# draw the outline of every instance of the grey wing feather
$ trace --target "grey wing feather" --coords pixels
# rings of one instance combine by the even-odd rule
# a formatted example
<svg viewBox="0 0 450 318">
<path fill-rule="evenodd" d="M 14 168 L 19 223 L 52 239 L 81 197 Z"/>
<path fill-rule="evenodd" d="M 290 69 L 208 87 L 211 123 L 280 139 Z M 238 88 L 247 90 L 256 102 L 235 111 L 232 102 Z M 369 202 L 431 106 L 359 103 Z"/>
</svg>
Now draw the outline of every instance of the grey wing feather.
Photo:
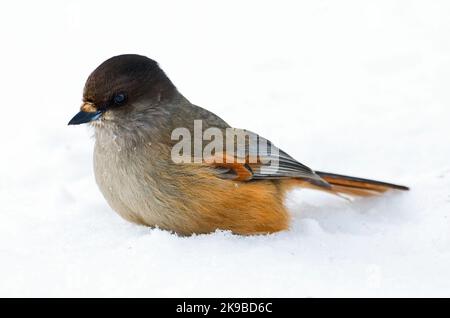
<svg viewBox="0 0 450 318">
<path fill-rule="evenodd" d="M 311 169 L 299 162 L 264 138 L 261 137 L 257 134 L 247 130 L 232 128 L 218 116 L 207 110 L 198 106 L 190 105 L 194 108 L 190 108 L 190 116 L 194 116 L 194 118 L 202 118 L 203 122 L 203 128 L 216 127 L 220 129 L 224 132 L 228 130 L 243 132 L 248 137 L 247 141 L 252 139 L 257 141 L 256 146 L 250 142 L 245 144 L 245 153 L 241 154 L 235 153 L 235 159 L 241 160 L 240 162 L 247 163 L 246 166 L 252 174 L 252 179 L 256 180 L 265 179 L 299 178 L 304 179 L 316 185 L 329 188 L 331 186 Z M 232 169 L 228 169 L 220 168 L 223 169 L 217 172 L 226 178 L 231 178 L 236 177 Z M 260 141 L 267 144 L 267 148 L 271 151 L 261 152 L 259 145 Z M 248 157 L 256 157 L 260 161 L 256 164 L 248 163 Z"/>
<path fill-rule="evenodd" d="M 245 153 L 248 165 L 253 175 L 252 179 L 256 180 L 261 179 L 272 179 L 295 178 L 304 179 L 316 185 L 329 188 L 331 186 L 310 168 L 294 159 L 285 152 L 274 145 L 268 140 L 252 132 L 245 130 L 241 130 L 248 136 L 249 136 L 247 140 L 253 139 L 259 141 L 256 143 L 246 142 L 246 149 Z M 248 162 L 248 157 L 258 158 L 258 163 Z M 266 145 L 266 147 L 260 147 L 261 144 Z"/>
</svg>

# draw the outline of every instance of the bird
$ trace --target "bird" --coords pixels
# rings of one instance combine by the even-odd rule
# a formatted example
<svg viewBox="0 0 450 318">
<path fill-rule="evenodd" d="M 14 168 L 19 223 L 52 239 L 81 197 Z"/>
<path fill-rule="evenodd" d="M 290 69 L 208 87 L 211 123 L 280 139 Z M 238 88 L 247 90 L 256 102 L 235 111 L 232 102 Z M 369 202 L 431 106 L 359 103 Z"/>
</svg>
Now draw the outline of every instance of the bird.
<svg viewBox="0 0 450 318">
<path fill-rule="evenodd" d="M 253 132 L 234 128 L 214 113 L 193 104 L 181 94 L 156 61 L 145 56 L 134 54 L 125 54 L 112 57 L 100 64 L 88 77 L 85 83 L 80 111 L 70 120 L 69 125 L 88 124 L 93 127 L 95 142 L 93 160 L 95 179 L 100 190 L 110 207 L 123 218 L 131 222 L 172 232 L 182 236 L 210 233 L 219 230 L 229 231 L 238 235 L 262 235 L 289 230 L 292 218 L 285 204 L 286 195 L 292 188 L 309 188 L 341 196 L 353 197 L 379 195 L 389 190 L 406 191 L 408 187 L 390 183 L 313 170 L 295 159 L 266 139 Z M 210 131 L 226 136 L 229 131 L 245 134 L 245 146 L 241 152 L 218 148 L 201 158 L 192 154 L 192 149 L 205 146 L 209 141 L 203 133 L 195 134 L 196 126 L 200 122 L 202 132 Z M 191 137 L 194 147 L 187 147 L 179 157 L 174 158 L 174 148 L 180 149 L 181 134 L 175 133 L 177 129 Z M 248 141 L 253 138 L 265 142 L 270 151 L 262 152 L 260 147 L 248 146 Z M 230 144 L 233 150 L 239 146 L 234 137 Z"/>
</svg>

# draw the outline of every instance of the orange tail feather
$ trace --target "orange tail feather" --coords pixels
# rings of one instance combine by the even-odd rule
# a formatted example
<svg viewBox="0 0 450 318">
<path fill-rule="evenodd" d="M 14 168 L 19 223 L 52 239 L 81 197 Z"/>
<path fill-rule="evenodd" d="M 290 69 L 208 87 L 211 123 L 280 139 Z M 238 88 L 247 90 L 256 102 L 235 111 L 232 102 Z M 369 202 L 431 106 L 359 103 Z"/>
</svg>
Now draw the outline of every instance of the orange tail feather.
<svg viewBox="0 0 450 318">
<path fill-rule="evenodd" d="M 348 176 L 324 172 L 319 171 L 315 171 L 318 175 L 326 181 L 332 186 L 331 189 L 322 189 L 333 193 L 337 193 L 346 194 L 354 196 L 368 196 L 380 194 L 392 189 L 406 191 L 410 189 L 405 186 L 388 183 L 379 181 Z"/>
</svg>

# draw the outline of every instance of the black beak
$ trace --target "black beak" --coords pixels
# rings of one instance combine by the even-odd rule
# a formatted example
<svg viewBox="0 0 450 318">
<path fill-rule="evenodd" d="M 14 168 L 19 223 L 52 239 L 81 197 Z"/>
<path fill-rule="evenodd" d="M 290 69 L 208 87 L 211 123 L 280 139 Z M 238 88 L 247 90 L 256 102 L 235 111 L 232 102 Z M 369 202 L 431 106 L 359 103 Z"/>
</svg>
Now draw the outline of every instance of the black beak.
<svg viewBox="0 0 450 318">
<path fill-rule="evenodd" d="M 87 112 L 81 111 L 74 116 L 69 122 L 68 125 L 77 125 L 94 121 L 100 118 L 103 113 L 103 112 L 99 110 L 100 111 L 91 112 Z"/>
</svg>

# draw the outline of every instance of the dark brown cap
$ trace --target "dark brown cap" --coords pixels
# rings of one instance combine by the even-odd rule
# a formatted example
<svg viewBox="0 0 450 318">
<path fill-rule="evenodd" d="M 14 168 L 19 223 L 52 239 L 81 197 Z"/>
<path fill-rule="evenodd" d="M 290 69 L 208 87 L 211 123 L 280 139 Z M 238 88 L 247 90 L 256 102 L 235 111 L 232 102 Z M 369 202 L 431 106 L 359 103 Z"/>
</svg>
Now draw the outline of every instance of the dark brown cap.
<svg viewBox="0 0 450 318">
<path fill-rule="evenodd" d="M 157 62 L 144 56 L 132 54 L 126 54 L 113 57 L 107 60 L 97 67 L 88 78 L 84 87 L 83 100 L 93 104 L 98 108 L 105 108 L 112 107 L 118 103 L 124 102 L 123 97 L 129 102 L 135 101 L 142 97 L 151 98 L 167 98 L 172 96 L 176 91 L 175 87 L 159 66 Z"/>
</svg>

